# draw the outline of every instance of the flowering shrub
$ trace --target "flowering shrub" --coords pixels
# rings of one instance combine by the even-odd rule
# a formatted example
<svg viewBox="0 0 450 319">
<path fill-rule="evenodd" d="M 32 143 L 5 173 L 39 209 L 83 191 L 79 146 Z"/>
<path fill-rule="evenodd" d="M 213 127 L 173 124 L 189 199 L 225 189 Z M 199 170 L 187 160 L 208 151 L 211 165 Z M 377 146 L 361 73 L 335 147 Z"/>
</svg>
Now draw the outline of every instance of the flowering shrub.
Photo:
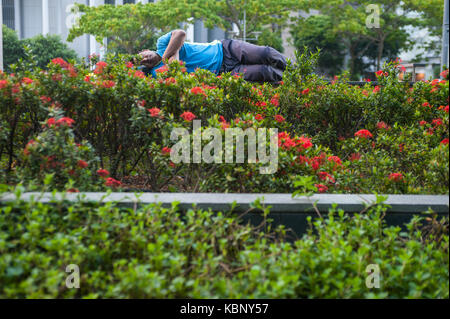
<svg viewBox="0 0 450 319">
<path fill-rule="evenodd" d="M 79 192 L 80 189 L 84 191 L 97 190 L 101 188 L 102 178 L 108 175 L 106 170 L 96 173 L 98 166 L 98 161 L 91 146 L 86 141 L 80 144 L 76 143 L 72 130 L 74 120 L 67 117 L 63 117 L 61 110 L 51 110 L 49 119 L 43 124 L 44 128 L 40 134 L 29 141 L 23 151 L 23 156 L 22 164 L 17 171 L 19 177 L 22 182 L 27 183 L 36 184 L 37 186 L 44 185 L 51 190 L 64 190 L 70 192 Z"/>
<path fill-rule="evenodd" d="M 158 70 L 157 79 L 147 77 L 132 64 L 129 56 L 112 55 L 105 61 L 98 61 L 96 57 L 85 63 L 75 64 L 59 59 L 52 60 L 47 71 L 28 65 L 26 61 L 11 74 L 0 74 L 0 164 L 8 181 L 12 183 L 16 174 L 25 163 L 21 153 L 31 139 L 42 132 L 42 123 L 49 119 L 48 108 L 60 108 L 67 117 L 75 121 L 70 123 L 77 140 L 89 141 L 99 161 L 98 166 L 109 171 L 108 178 L 124 181 L 140 178 L 143 188 L 155 191 L 293 192 L 298 176 L 311 176 L 319 192 L 378 192 L 447 193 L 448 169 L 448 156 L 444 151 L 448 144 L 448 79 L 416 83 L 413 87 L 398 80 L 398 62 L 389 63 L 376 75 L 379 83 L 375 88 L 369 81 L 362 87 L 348 85 L 346 76 L 337 77 L 330 84 L 312 72 L 317 56 L 303 53 L 294 64 L 289 64 L 282 83 L 278 86 L 245 82 L 239 75 L 224 74 L 217 76 L 203 69 L 188 75 L 183 63 L 175 62 Z M 280 134 L 279 170 L 273 175 L 264 176 L 258 173 L 260 163 L 230 164 L 173 164 L 167 150 L 175 144 L 170 139 L 170 132 L 175 128 L 184 128 L 191 132 L 193 119 L 202 120 L 202 129 L 217 128 L 224 131 L 230 128 L 277 128 Z M 396 173 L 403 174 L 402 183 L 388 176 Z M 111 188 L 118 185 L 110 181 Z"/>
</svg>

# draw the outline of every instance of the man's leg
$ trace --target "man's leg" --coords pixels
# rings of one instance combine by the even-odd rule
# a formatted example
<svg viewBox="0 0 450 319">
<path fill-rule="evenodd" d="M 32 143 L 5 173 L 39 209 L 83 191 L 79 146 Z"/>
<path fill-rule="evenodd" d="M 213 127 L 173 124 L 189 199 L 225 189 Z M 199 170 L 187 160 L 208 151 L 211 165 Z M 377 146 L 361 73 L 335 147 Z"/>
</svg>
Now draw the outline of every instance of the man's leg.
<svg viewBox="0 0 450 319">
<path fill-rule="evenodd" d="M 284 56 L 279 52 L 273 48 L 266 46 L 260 46 L 238 40 L 231 40 L 229 44 L 229 50 L 234 57 L 243 65 L 268 65 L 280 70 L 284 71 L 286 68 L 286 60 Z"/>
<path fill-rule="evenodd" d="M 260 65 L 240 65 L 236 66 L 233 70 L 231 70 L 232 74 L 238 74 L 242 72 L 244 80 L 251 82 L 266 82 L 277 83 L 282 80 L 283 71 L 274 67 L 270 65 L 258 64 Z"/>
</svg>

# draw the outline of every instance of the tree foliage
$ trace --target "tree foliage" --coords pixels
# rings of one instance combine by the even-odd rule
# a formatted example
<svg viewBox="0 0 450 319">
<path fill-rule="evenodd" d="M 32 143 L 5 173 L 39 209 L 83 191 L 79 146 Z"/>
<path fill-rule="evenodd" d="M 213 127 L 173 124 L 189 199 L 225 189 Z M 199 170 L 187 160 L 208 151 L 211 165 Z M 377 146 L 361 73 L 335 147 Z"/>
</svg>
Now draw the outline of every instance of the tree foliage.
<svg viewBox="0 0 450 319">
<path fill-rule="evenodd" d="M 161 1 L 161 2 L 145 4 L 127 4 L 119 6 L 103 5 L 96 7 L 92 7 L 82 4 L 77 4 L 74 10 L 78 10 L 83 13 L 78 22 L 70 31 L 67 41 L 72 41 L 76 38 L 85 34 L 89 34 L 95 36 L 97 41 L 101 43 L 105 37 L 108 39 L 108 48 L 117 51 L 132 54 L 141 49 L 154 47 L 157 37 L 161 32 L 167 31 L 177 27 L 179 23 L 186 21 L 190 16 L 190 10 L 187 10 L 182 1 L 178 1 L 176 6 L 170 6 L 170 1 Z"/>
<path fill-rule="evenodd" d="M 4 25 L 3 28 L 4 54 L 5 71 L 10 71 L 10 65 L 17 63 L 20 59 L 25 57 L 25 53 L 24 46 L 28 46 L 36 61 L 37 66 L 41 68 L 45 68 L 51 59 L 58 57 L 68 60 L 73 59 L 77 59 L 77 55 L 75 51 L 69 48 L 61 39 L 59 35 L 46 35 L 48 36 L 38 35 L 28 39 L 20 40 L 15 31 L 10 29 Z"/>
</svg>

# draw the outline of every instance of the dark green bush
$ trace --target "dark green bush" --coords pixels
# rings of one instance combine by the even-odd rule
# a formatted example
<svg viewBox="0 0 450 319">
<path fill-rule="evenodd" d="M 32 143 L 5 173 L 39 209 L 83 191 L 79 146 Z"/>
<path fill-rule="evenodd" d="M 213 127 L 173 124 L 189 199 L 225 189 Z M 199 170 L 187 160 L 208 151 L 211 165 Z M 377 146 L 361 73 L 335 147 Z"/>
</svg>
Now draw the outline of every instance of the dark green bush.
<svg viewBox="0 0 450 319">
<path fill-rule="evenodd" d="M 49 204 L 17 200 L 10 202 L 0 202 L 0 298 L 323 298 L 449 298 L 448 218 L 440 220 L 433 216 L 415 217 L 403 231 L 398 227 L 387 227 L 383 219 L 385 208 L 381 203 L 364 213 L 350 216 L 333 209 L 326 218 L 311 220 L 311 231 L 293 244 L 283 241 L 286 230 L 280 229 L 271 234 L 270 224 L 264 225 L 265 232 L 240 223 L 231 213 L 215 213 L 194 209 L 182 214 L 175 204 L 168 209 L 155 205 L 139 208 L 121 208 L 112 203 L 101 204 L 80 202 L 71 205 L 62 201 Z M 69 264 L 79 265 L 81 278 L 80 289 L 68 289 L 65 285 L 68 274 L 64 271 Z M 376 263 L 380 268 L 380 289 L 366 288 L 366 266 Z M 17 188 L 15 192 L 19 198 L 21 190 Z"/>
</svg>

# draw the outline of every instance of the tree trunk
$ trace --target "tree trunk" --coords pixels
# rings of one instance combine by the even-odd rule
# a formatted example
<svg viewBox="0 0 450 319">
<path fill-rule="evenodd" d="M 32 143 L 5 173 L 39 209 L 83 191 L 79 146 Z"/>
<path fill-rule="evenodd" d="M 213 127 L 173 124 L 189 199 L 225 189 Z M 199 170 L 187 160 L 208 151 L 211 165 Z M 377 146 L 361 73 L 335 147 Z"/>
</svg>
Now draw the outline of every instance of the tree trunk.
<svg viewBox="0 0 450 319">
<path fill-rule="evenodd" d="M 383 38 L 385 37 L 381 38 L 379 43 L 378 46 L 377 63 L 377 70 L 380 70 L 381 68 L 381 61 L 383 53 L 384 48 L 384 44 L 385 38 Z"/>
</svg>

